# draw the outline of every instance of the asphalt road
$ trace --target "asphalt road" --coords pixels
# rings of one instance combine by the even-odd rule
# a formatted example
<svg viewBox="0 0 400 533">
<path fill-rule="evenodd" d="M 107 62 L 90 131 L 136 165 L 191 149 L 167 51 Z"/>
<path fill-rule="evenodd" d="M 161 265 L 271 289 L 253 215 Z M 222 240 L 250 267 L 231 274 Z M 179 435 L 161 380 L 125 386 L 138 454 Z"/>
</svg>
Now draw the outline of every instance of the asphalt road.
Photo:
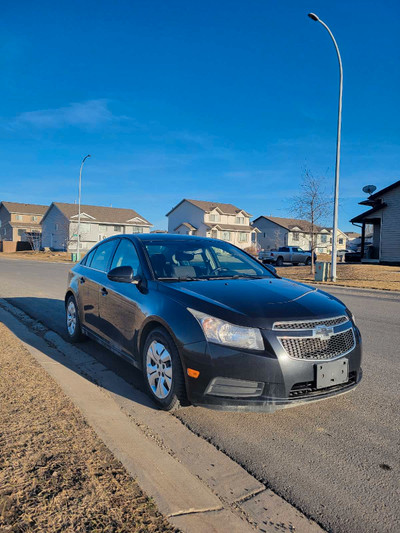
<svg viewBox="0 0 400 533">
<path fill-rule="evenodd" d="M 191 407 L 179 410 L 176 414 L 188 427 L 217 446 L 269 487 L 330 531 L 337 532 L 389 532 L 400 531 L 400 485 L 399 470 L 400 418 L 399 414 L 400 350 L 400 295 L 380 292 L 329 289 L 342 299 L 354 313 L 363 336 L 364 346 L 364 379 L 356 390 L 346 395 L 322 402 L 268 414 L 244 413 L 226 413 Z M 63 303 L 68 265 L 0 258 L 0 297 L 4 297 L 59 333 L 64 334 L 64 314 Z M 142 388 L 140 373 L 92 341 L 81 346 L 138 388 Z"/>
</svg>

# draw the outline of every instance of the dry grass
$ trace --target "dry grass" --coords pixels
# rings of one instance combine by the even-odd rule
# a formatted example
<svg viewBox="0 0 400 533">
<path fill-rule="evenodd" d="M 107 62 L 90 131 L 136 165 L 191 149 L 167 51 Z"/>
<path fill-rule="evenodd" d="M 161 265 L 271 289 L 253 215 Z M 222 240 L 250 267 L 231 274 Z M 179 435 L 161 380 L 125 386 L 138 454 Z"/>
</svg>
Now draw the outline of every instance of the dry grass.
<svg viewBox="0 0 400 533">
<path fill-rule="evenodd" d="M 10 253 L 0 252 L 0 258 L 4 257 L 4 258 L 32 260 L 48 262 L 71 262 L 71 253 L 67 252 L 54 252 L 34 251 L 31 250 L 27 251 L 21 251 Z"/>
<path fill-rule="evenodd" d="M 367 288 L 400 291 L 400 266 L 388 266 L 373 264 L 353 264 L 337 263 L 337 285 L 341 285 L 351 287 Z M 313 282 L 314 279 L 310 272 L 310 267 L 299 267 L 282 267 L 277 269 L 279 275 L 299 281 L 309 282 Z M 328 282 L 324 285 L 329 285 L 333 283 Z"/>
<path fill-rule="evenodd" d="M 157 511 L 154 506 L 98 437 L 69 399 L 4 325 L 0 324 L 0 527 L 1 533 L 66 532 L 116 533 L 129 532 L 169 532 L 176 531 Z"/>
</svg>

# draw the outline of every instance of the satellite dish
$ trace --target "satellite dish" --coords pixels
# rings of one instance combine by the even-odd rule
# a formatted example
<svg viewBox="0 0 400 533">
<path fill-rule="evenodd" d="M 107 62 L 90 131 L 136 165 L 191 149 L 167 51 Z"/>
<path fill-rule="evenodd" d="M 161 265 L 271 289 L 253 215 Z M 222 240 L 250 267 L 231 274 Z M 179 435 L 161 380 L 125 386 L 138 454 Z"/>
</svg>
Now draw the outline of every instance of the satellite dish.
<svg viewBox="0 0 400 533">
<path fill-rule="evenodd" d="M 362 190 L 367 194 L 371 195 L 377 188 L 375 185 L 365 185 Z"/>
</svg>

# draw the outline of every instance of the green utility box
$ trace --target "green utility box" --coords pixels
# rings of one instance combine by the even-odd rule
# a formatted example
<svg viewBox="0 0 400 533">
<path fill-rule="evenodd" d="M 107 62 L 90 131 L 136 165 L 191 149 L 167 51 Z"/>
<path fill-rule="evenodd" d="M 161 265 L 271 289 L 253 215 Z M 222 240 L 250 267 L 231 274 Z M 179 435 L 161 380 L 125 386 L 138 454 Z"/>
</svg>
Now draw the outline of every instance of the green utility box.
<svg viewBox="0 0 400 533">
<path fill-rule="evenodd" d="M 315 265 L 315 281 L 320 281 L 325 282 L 329 280 L 330 278 L 330 270 L 331 264 L 328 262 L 316 262 Z"/>
<path fill-rule="evenodd" d="M 77 253 L 71 253 L 71 261 L 73 262 L 77 262 Z"/>
</svg>

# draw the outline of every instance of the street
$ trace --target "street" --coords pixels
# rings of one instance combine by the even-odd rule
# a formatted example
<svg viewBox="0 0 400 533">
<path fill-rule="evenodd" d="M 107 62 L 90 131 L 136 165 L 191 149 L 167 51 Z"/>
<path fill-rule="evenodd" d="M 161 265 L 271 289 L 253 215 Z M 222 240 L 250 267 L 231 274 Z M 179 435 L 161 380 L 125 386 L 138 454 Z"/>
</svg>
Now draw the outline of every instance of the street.
<svg viewBox="0 0 400 533">
<path fill-rule="evenodd" d="M 346 395 L 310 405 L 279 411 L 273 414 L 247 413 L 227 413 L 192 407 L 180 409 L 175 415 L 194 432 L 208 440 L 237 462 L 258 479 L 329 531 L 340 532 L 387 532 L 400 530 L 399 455 L 399 393 L 400 299 L 398 294 L 335 288 L 331 289 L 353 312 L 363 337 L 364 346 L 363 381 L 356 390 Z M 4 298 L 64 336 L 64 295 L 69 264 L 0 259 L 0 297 Z M 103 348 L 90 341 L 80 346 L 134 386 L 142 389 L 141 376 L 139 372 Z"/>
</svg>

